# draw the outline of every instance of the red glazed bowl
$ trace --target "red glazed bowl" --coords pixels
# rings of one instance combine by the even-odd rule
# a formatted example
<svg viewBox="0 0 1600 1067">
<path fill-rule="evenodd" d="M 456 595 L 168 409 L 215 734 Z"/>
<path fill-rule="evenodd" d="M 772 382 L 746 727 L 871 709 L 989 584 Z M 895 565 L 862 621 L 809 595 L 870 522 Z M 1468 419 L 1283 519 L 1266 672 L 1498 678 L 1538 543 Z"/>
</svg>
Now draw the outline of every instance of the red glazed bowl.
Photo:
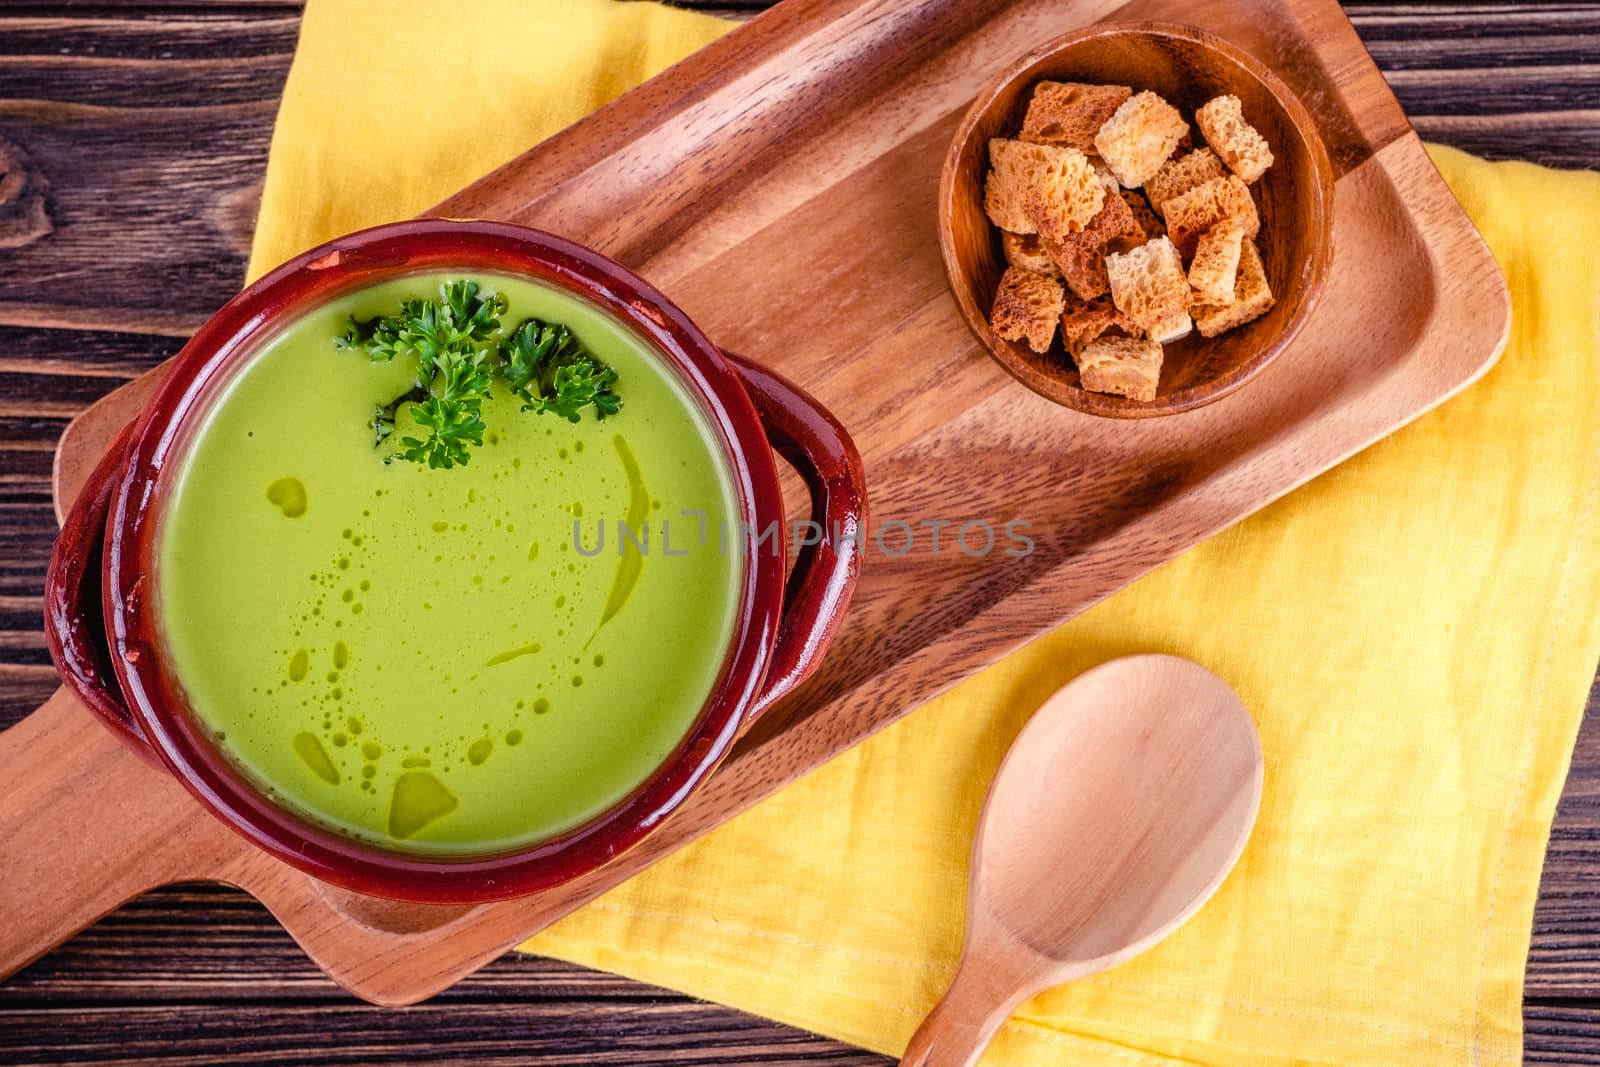
<svg viewBox="0 0 1600 1067">
<path fill-rule="evenodd" d="M 742 729 L 816 669 L 854 589 L 866 503 L 860 460 L 844 428 L 809 396 L 769 371 L 720 351 L 665 296 L 619 264 L 554 235 L 504 224 L 421 219 L 362 231 L 306 253 L 247 287 L 203 326 L 179 354 L 147 407 L 102 460 L 72 508 L 53 554 L 46 587 L 47 641 L 64 681 L 119 737 L 148 761 L 174 775 L 219 819 L 274 856 L 318 878 L 362 893 L 421 902 L 479 903 L 537 892 L 594 870 L 637 843 L 686 800 L 719 764 Z M 184 447 L 222 385 L 288 320 L 338 295 L 401 275 L 447 269 L 490 271 L 524 276 L 589 300 L 634 330 L 697 399 L 724 448 L 742 518 L 751 532 L 786 527 L 774 449 L 797 468 L 809 485 L 822 543 L 802 545 L 786 582 L 786 539 L 747 540 L 739 615 L 716 686 L 685 739 L 635 792 L 588 823 L 557 837 L 511 851 L 467 857 L 427 857 L 387 850 L 323 828 L 270 801 L 221 754 L 191 709 L 168 661 L 150 587 L 164 502 Z"/>
</svg>

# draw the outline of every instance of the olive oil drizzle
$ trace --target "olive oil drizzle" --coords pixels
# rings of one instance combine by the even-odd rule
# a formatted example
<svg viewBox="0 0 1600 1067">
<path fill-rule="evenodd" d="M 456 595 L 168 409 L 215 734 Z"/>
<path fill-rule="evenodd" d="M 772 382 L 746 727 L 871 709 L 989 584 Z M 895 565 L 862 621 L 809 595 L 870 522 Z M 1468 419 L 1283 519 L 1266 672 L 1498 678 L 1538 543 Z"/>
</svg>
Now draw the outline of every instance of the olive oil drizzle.
<svg viewBox="0 0 1600 1067">
<path fill-rule="evenodd" d="M 596 631 L 585 645 L 586 649 L 602 628 L 621 611 L 636 585 L 642 570 L 643 555 L 638 545 L 633 540 L 622 537 L 619 529 L 618 544 L 620 560 Z M 622 435 L 615 435 L 613 441 L 623 466 L 629 488 L 629 501 L 624 521 L 632 531 L 642 531 L 649 514 L 650 496 L 644 484 L 640 469 L 631 450 Z"/>
</svg>

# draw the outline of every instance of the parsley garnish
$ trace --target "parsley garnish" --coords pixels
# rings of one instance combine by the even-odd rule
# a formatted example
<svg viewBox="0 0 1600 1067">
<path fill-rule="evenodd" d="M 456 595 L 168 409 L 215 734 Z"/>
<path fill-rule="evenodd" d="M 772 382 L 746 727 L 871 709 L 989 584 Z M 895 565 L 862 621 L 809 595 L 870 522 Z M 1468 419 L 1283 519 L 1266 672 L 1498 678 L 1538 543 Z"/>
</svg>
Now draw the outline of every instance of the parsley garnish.
<svg viewBox="0 0 1600 1067">
<path fill-rule="evenodd" d="M 499 320 L 508 308 L 504 297 L 468 279 L 441 284 L 439 300 L 405 300 L 398 315 L 359 320 L 351 314 L 345 335 L 335 339 L 336 349 L 363 351 L 374 363 L 414 356 L 418 369 L 413 387 L 375 410 L 371 424 L 379 447 L 393 434 L 402 406 L 422 436 L 403 436 L 393 456 L 441 469 L 469 462 L 469 449 L 483 444 L 482 404 L 491 394 L 491 383 L 497 376 L 523 402 L 521 410 L 555 415 L 577 423 L 584 409 L 592 406 L 599 420 L 618 411 L 622 401 L 613 387 L 618 377 L 613 369 L 590 354 L 567 326 L 529 317 L 507 333 Z"/>
<path fill-rule="evenodd" d="M 622 401 L 610 387 L 618 376 L 609 366 L 589 356 L 567 326 L 528 319 L 514 330 L 505 346 L 506 356 L 503 375 L 515 394 L 524 400 L 523 410 L 553 413 L 576 423 L 584 407 L 593 403 L 598 419 L 616 413 Z"/>
</svg>

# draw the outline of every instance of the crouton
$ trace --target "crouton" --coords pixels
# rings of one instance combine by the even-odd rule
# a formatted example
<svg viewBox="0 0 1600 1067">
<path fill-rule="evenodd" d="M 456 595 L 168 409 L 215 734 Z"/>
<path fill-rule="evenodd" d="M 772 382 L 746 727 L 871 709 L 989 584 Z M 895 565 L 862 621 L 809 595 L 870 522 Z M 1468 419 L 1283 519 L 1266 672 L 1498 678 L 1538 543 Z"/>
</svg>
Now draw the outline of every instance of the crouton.
<svg viewBox="0 0 1600 1067">
<path fill-rule="evenodd" d="M 1166 234 L 1165 224 L 1160 217 L 1153 209 L 1145 194 L 1137 190 L 1122 190 L 1121 195 L 1144 234 L 1146 240 Z"/>
<path fill-rule="evenodd" d="M 1116 309 L 1108 293 L 1087 302 L 1068 291 L 1065 296 L 1065 305 L 1061 320 L 1061 331 L 1065 348 L 1075 357 L 1088 342 L 1095 340 L 1110 330 L 1115 329 L 1126 335 L 1135 335 L 1140 329 Z"/>
<path fill-rule="evenodd" d="M 1245 239 L 1242 246 L 1232 303 L 1213 305 L 1196 305 L 1191 309 L 1200 333 L 1205 337 L 1210 338 L 1259 318 L 1269 310 L 1275 302 L 1258 249 L 1252 240 Z"/>
<path fill-rule="evenodd" d="M 1087 152 L 1093 148 L 1095 134 L 1120 105 L 1132 95 L 1131 88 L 1124 86 L 1043 81 L 1034 88 L 1019 137 L 1023 141 L 1078 149 Z"/>
<path fill-rule="evenodd" d="M 1099 156 L 1091 155 L 1089 159 L 1099 181 L 1106 189 L 1108 194 L 1120 191 L 1121 186 L 1107 164 Z"/>
<path fill-rule="evenodd" d="M 1203 148 L 1183 156 L 1170 159 L 1145 183 L 1144 191 L 1154 209 L 1164 214 L 1163 204 L 1168 200 L 1187 192 L 1204 183 L 1223 176 L 1227 172 L 1223 162 L 1211 148 Z"/>
<path fill-rule="evenodd" d="M 991 168 L 985 187 L 985 209 L 991 221 L 1003 230 L 1023 234 L 1039 232 L 1038 217 L 1046 218 L 1051 229 L 1062 233 L 1081 228 L 1098 209 L 1105 196 L 1085 155 L 1077 150 L 997 138 L 990 141 Z"/>
<path fill-rule="evenodd" d="M 1159 237 L 1124 253 L 1112 253 L 1106 257 L 1109 285 L 1114 305 L 1141 328 L 1147 331 L 1170 320 L 1174 312 L 1185 309 L 1190 301 L 1189 285 L 1178 251 L 1167 237 Z"/>
<path fill-rule="evenodd" d="M 1236 175 L 1228 174 L 1196 187 L 1166 202 L 1164 213 L 1168 234 L 1186 261 L 1193 256 L 1200 237 L 1224 218 L 1237 218 L 1244 224 L 1246 237 L 1254 238 L 1260 231 L 1260 218 L 1250 190 Z"/>
<path fill-rule="evenodd" d="M 1048 276 L 1059 276 L 1059 269 L 1037 234 L 1018 234 L 1002 231 L 1002 244 L 1005 257 L 1010 266 Z"/>
<path fill-rule="evenodd" d="M 990 169 L 986 178 L 984 196 L 985 211 L 992 223 L 1003 230 L 1016 233 L 1035 233 L 1038 229 L 1024 211 L 1024 199 L 1034 184 L 1034 172 L 1048 165 L 1053 149 L 1002 138 L 989 140 Z"/>
<path fill-rule="evenodd" d="M 1254 183 L 1273 165 L 1274 157 L 1266 140 L 1243 116 L 1241 100 L 1230 94 L 1214 98 L 1196 111 L 1196 120 L 1208 142 L 1229 168 L 1247 184 Z"/>
<path fill-rule="evenodd" d="M 995 336 L 1042 354 L 1051 350 L 1058 327 L 1066 349 L 1076 361 L 1084 388 L 1149 401 L 1157 394 L 1164 347 L 1198 332 L 1207 339 L 1259 318 L 1275 303 L 1257 244 L 1263 220 L 1250 186 L 1275 162 L 1261 133 L 1246 120 L 1238 96 L 1218 95 L 1195 112 L 1192 126 L 1173 105 L 1152 91 L 1135 92 L 1126 86 L 1043 80 L 1032 89 L 1020 133 L 990 140 L 983 208 L 1001 232 L 1006 267 L 995 295 L 989 322 Z"/>
<path fill-rule="evenodd" d="M 1042 353 L 1048 350 L 1064 307 L 1064 293 L 1060 282 L 1051 277 L 1013 267 L 1006 270 L 999 284 L 991 314 L 991 325 L 997 336 L 1010 341 L 1025 341 L 1034 352 Z"/>
<path fill-rule="evenodd" d="M 1166 162 L 1189 127 L 1177 109 L 1153 92 L 1145 91 L 1136 94 L 1124 101 L 1101 127 L 1095 137 L 1094 147 L 1124 187 L 1135 188 L 1142 186 Z"/>
<path fill-rule="evenodd" d="M 1118 195 L 1107 195 L 1102 208 L 1082 231 L 1070 235 L 1058 242 L 1046 238 L 1042 242 L 1069 287 L 1080 299 L 1089 300 L 1108 292 L 1109 284 L 1105 263 L 1107 251 L 1122 251 L 1143 243 L 1144 235 L 1124 200 Z"/>
<path fill-rule="evenodd" d="M 1160 344 L 1150 340 L 1131 338 L 1102 337 L 1085 345 L 1077 357 L 1082 386 L 1087 390 L 1123 396 L 1147 402 L 1155 399 L 1164 350 Z"/>
<path fill-rule="evenodd" d="M 1147 335 L 1148 339 L 1164 345 L 1184 339 L 1194 330 L 1193 322 L 1187 309 L 1179 309 L 1149 328 Z"/>
<path fill-rule="evenodd" d="M 1229 218 L 1220 221 L 1199 238 L 1189 270 L 1189 283 L 1196 302 L 1207 304 L 1227 304 L 1233 301 L 1242 246 L 1245 236 L 1245 226 L 1241 219 Z"/>
<path fill-rule="evenodd" d="M 1046 146 L 1037 146 L 1046 150 L 1064 153 L 1066 157 L 1058 164 L 1044 168 L 1036 173 L 1033 186 L 1024 196 L 1024 210 L 1042 238 L 1059 243 L 1082 231 L 1101 209 L 1108 195 L 1087 158 L 1076 149 L 1050 149 Z"/>
</svg>

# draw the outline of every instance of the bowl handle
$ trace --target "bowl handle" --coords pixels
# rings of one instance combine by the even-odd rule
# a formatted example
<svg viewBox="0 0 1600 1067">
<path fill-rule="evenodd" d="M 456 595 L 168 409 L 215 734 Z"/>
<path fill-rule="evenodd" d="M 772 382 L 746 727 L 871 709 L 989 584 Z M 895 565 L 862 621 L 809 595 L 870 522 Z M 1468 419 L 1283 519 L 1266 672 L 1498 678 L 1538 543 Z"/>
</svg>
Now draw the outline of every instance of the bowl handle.
<svg viewBox="0 0 1600 1067">
<path fill-rule="evenodd" d="M 65 686 L 133 751 L 152 766 L 163 767 L 125 703 L 115 677 L 105 633 L 101 579 L 106 525 L 112 496 L 134 426 L 132 422 L 119 433 L 87 479 L 67 515 L 52 551 L 45 583 L 45 635 L 48 649 Z"/>
<path fill-rule="evenodd" d="M 867 520 L 866 486 L 860 456 L 844 427 L 812 397 L 777 374 L 735 354 L 725 353 L 743 380 L 773 447 L 804 478 L 812 500 L 811 520 L 821 532 L 818 541 L 804 541 L 788 579 L 774 652 L 760 692 L 746 720 L 753 720 L 812 675 L 833 638 L 856 585 Z"/>
</svg>

